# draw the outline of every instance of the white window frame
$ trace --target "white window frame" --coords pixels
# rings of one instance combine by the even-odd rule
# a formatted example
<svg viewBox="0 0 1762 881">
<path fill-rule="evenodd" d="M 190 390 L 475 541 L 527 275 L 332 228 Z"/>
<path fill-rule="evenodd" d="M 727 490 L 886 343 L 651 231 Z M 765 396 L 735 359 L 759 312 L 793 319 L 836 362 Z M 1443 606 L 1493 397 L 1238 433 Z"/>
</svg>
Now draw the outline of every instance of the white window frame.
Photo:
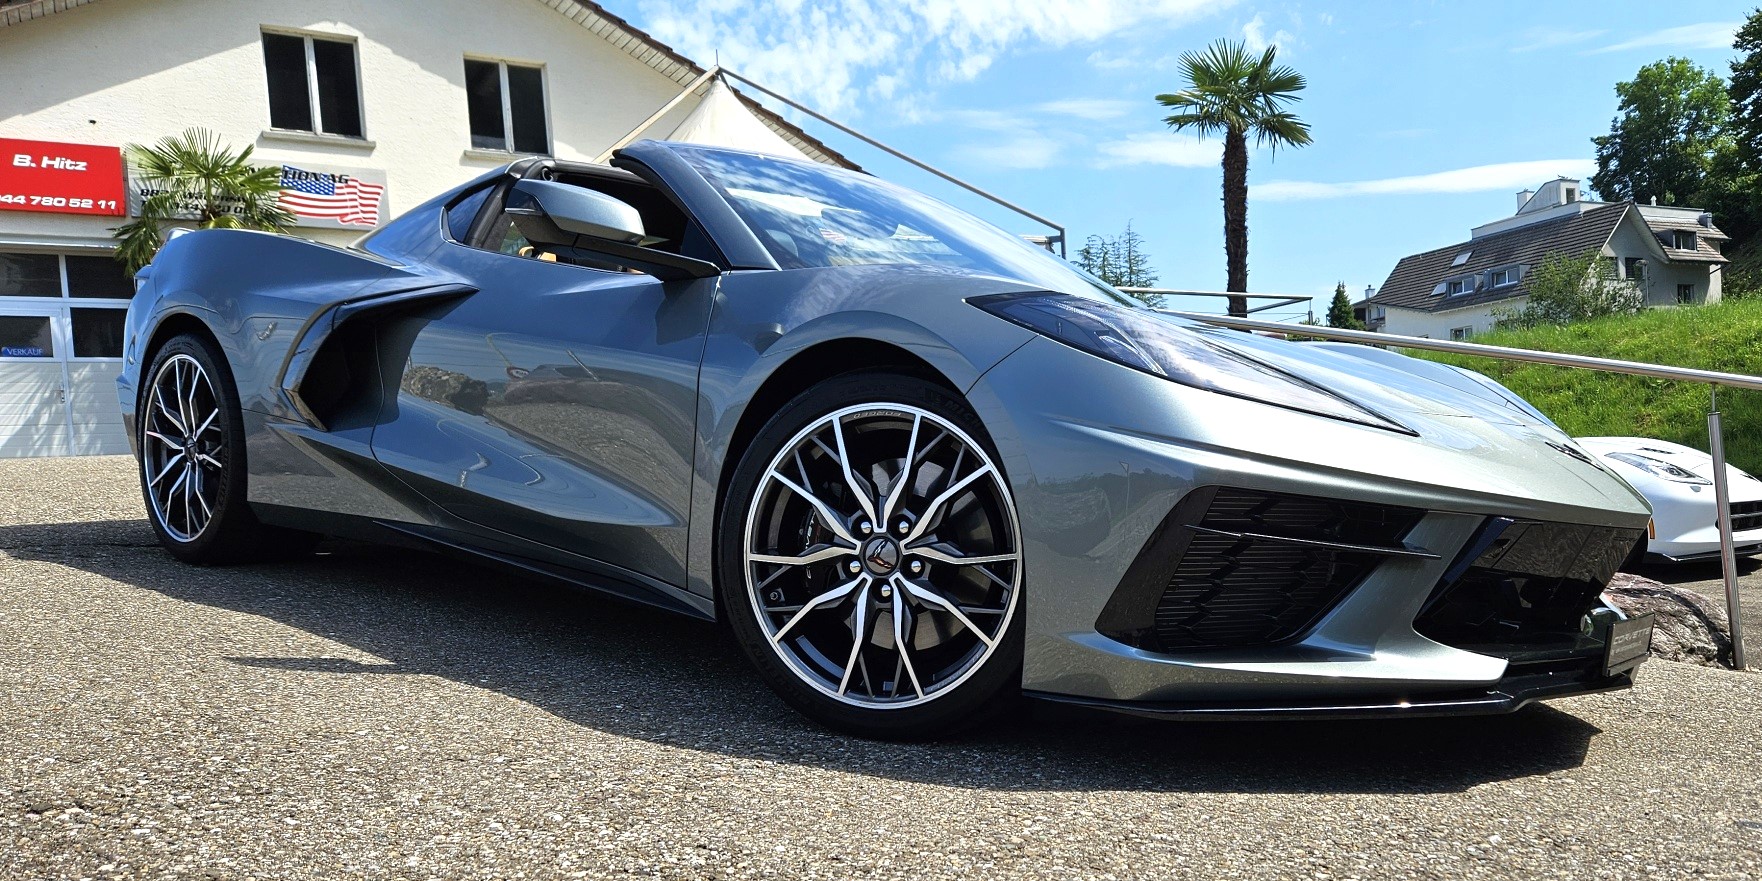
<svg viewBox="0 0 1762 881">
<path fill-rule="evenodd" d="M 495 64 L 498 72 L 503 128 L 503 148 L 492 148 L 476 147 L 472 140 L 476 136 L 470 129 L 469 112 L 467 116 L 467 143 L 470 150 L 521 155 L 554 156 L 554 129 L 552 107 L 549 98 L 549 85 L 548 66 L 542 63 L 482 55 L 464 54 L 464 61 Z M 539 70 L 545 130 L 545 152 L 535 153 L 515 150 L 512 110 L 512 99 L 508 73 L 510 65 Z"/>
<path fill-rule="evenodd" d="M 1472 325 L 1460 327 L 1451 328 L 1449 332 L 1451 341 L 1464 341 L 1472 337 L 1474 332 Z"/>
<path fill-rule="evenodd" d="M 132 301 L 128 299 L 89 297 L 75 297 L 71 296 L 67 258 L 72 256 L 113 258 L 109 251 L 72 252 L 51 247 L 17 247 L 0 245 L 0 252 L 19 254 L 39 254 L 57 257 L 58 294 L 53 296 L 0 296 L 0 315 L 13 315 L 37 317 L 43 314 L 32 310 L 48 308 L 58 321 L 52 321 L 54 341 L 59 360 L 69 363 L 95 363 L 120 362 L 124 356 L 75 356 L 73 343 L 72 308 L 126 310 Z M 0 357 L 0 362 L 42 362 L 42 358 Z"/>
<path fill-rule="evenodd" d="M 280 133 L 295 133 L 355 142 L 369 140 L 369 131 L 365 120 L 364 80 L 359 39 L 351 35 L 264 26 L 260 34 L 295 37 L 303 40 L 309 109 L 313 126 L 311 130 L 270 127 L 269 131 Z M 355 70 L 356 104 L 361 135 L 354 135 L 328 132 L 324 130 L 316 72 L 314 39 L 350 44 Z"/>
</svg>

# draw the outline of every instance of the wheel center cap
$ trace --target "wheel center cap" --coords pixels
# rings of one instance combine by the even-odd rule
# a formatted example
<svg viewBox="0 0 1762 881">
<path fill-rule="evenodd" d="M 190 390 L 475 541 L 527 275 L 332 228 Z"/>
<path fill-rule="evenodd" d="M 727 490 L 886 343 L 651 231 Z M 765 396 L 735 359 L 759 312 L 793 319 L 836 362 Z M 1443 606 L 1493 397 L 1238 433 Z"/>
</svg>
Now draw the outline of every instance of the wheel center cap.
<svg viewBox="0 0 1762 881">
<path fill-rule="evenodd" d="M 875 576 L 889 576 L 898 569 L 903 552 L 898 542 L 886 537 L 877 537 L 870 540 L 862 549 L 861 558 L 868 571 Z"/>
</svg>

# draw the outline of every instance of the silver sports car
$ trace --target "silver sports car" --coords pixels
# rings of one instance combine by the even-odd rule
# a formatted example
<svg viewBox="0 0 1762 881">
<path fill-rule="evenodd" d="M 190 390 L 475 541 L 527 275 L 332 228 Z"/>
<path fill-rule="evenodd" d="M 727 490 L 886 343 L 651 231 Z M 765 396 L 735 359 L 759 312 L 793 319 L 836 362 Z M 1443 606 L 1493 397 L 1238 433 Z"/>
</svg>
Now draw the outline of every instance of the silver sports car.
<svg viewBox="0 0 1762 881">
<path fill-rule="evenodd" d="M 830 167 L 678 143 L 638 142 L 605 167 L 536 158 L 514 163 L 422 204 L 347 250 L 254 231 L 202 231 L 172 239 L 138 279 L 119 384 L 153 528 L 172 555 L 202 565 L 300 553 L 322 535 L 401 543 L 502 565 L 726 624 L 766 680 L 788 704 L 829 725 L 874 737 L 923 737 L 976 721 L 1019 694 L 1173 718 L 1500 712 L 1534 700 L 1629 686 L 1651 630 L 1599 601 L 1603 584 L 1643 534 L 1649 510 L 1628 485 L 1554 428 L 1469 378 L 1418 374 L 1370 354 L 1220 331 L 1158 314 L 1021 240 L 918 193 Z"/>
</svg>

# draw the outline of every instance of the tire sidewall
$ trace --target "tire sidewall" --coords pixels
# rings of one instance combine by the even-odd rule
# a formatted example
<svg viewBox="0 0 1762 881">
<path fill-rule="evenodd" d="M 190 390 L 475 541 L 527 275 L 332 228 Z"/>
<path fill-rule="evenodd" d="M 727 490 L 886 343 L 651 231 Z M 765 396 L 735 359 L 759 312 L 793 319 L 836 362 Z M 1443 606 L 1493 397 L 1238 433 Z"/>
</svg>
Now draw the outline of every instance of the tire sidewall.
<svg viewBox="0 0 1762 881">
<path fill-rule="evenodd" d="M 857 735 L 882 739 L 917 739 L 955 731 L 989 717 L 1019 692 L 1026 616 L 1026 571 L 1022 571 L 1010 623 L 997 648 L 966 680 L 933 700 L 914 706 L 888 709 L 857 707 L 832 699 L 805 682 L 777 654 L 753 610 L 743 555 L 749 510 L 766 468 L 782 446 L 808 425 L 848 406 L 872 403 L 893 403 L 917 406 L 953 423 L 984 449 L 1006 490 L 1009 484 L 1000 459 L 980 419 L 960 396 L 940 385 L 912 376 L 868 372 L 839 375 L 816 385 L 783 406 L 754 437 L 742 455 L 720 504 L 716 532 L 716 571 L 720 605 L 736 641 L 757 667 L 768 685 L 792 707 L 823 724 Z M 1019 551 L 1023 540 L 1016 525 L 1016 545 Z"/>
</svg>

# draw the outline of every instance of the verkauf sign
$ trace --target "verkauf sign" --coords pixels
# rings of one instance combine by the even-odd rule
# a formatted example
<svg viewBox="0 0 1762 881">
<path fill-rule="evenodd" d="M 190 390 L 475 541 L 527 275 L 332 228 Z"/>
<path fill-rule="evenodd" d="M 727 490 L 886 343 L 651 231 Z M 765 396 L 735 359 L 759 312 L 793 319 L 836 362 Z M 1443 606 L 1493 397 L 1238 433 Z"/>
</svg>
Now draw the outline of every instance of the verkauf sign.
<svg viewBox="0 0 1762 881">
<path fill-rule="evenodd" d="M 122 155 L 119 147 L 34 141 L 0 138 L 0 210 L 8 210 L 122 216 L 126 208 Z"/>
</svg>

